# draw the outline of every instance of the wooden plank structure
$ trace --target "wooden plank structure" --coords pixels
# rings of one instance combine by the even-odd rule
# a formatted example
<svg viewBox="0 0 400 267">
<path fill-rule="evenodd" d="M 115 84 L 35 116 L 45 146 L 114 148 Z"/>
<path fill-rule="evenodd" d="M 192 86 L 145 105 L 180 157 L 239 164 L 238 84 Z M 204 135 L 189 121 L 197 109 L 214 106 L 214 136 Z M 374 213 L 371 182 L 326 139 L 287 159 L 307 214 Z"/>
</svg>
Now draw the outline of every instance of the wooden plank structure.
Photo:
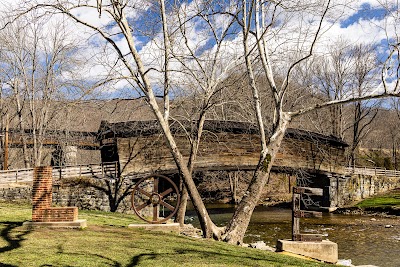
<svg viewBox="0 0 400 267">
<path fill-rule="evenodd" d="M 346 167 L 345 170 L 345 174 L 348 175 L 358 175 L 379 176 L 393 177 L 400 178 L 400 171 L 398 170 L 389 170 L 385 168 L 376 168 L 378 167 L 373 168 L 361 167 L 355 166 L 353 167 Z"/>
<path fill-rule="evenodd" d="M 322 241 L 322 235 L 318 234 L 300 234 L 300 218 L 309 218 L 318 217 L 318 218 L 322 217 L 322 212 L 302 210 L 301 209 L 302 196 L 305 195 L 311 196 L 310 195 L 323 196 L 323 189 L 318 188 L 302 187 L 294 187 L 293 190 L 292 214 L 292 241 L 308 241 L 315 242 Z"/>
<path fill-rule="evenodd" d="M 70 166 L 57 166 L 53 167 L 52 172 L 53 180 L 69 178 L 90 177 L 96 178 L 111 177 L 115 178 L 118 174 L 118 162 L 108 162 L 100 164 L 93 164 Z M 0 171 L 0 184 L 19 183 L 29 183 L 33 181 L 33 167 L 28 169 L 4 170 Z"/>
<path fill-rule="evenodd" d="M 176 165 L 157 121 L 134 121 L 111 123 L 103 121 L 100 127 L 98 135 L 103 162 L 118 161 L 122 176 L 136 176 L 140 178 L 153 173 L 168 174 L 177 173 Z M 260 150 L 258 129 L 254 124 L 243 122 L 208 120 L 204 122 L 204 130 L 194 166 L 195 171 L 205 170 L 210 171 L 253 170 L 258 163 Z M 302 169 L 341 173 L 345 164 L 344 150 L 347 144 L 338 138 L 298 129 L 288 129 L 274 163 L 273 171 L 292 170 Z M 190 121 L 180 121 L 179 123 L 171 122 L 171 130 L 183 157 L 187 159 L 190 153 L 190 145 L 187 134 L 193 127 Z"/>
</svg>

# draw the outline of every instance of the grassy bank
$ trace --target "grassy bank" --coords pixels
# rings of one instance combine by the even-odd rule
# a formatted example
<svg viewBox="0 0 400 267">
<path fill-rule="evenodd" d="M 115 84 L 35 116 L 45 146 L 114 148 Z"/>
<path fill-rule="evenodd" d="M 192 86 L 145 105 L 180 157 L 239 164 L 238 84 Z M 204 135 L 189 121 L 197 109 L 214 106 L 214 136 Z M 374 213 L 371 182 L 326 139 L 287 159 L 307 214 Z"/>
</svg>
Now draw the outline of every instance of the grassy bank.
<svg viewBox="0 0 400 267">
<path fill-rule="evenodd" d="M 137 222 L 133 215 L 117 214 L 103 212 L 79 211 L 79 219 L 87 219 L 89 227 L 83 230 L 69 229 L 54 229 L 40 228 L 30 231 L 21 225 L 24 221 L 31 220 L 31 207 L 27 205 L 15 204 L 0 202 L 0 266 L 302 266 L 328 266 L 322 264 L 305 261 L 279 254 L 234 246 L 210 240 L 188 238 L 174 234 L 155 233 L 132 229 L 128 229 L 126 225 Z"/>
<path fill-rule="evenodd" d="M 400 189 L 398 189 L 387 193 L 383 195 L 378 195 L 364 200 L 356 205 L 358 207 L 364 209 L 389 209 L 400 210 Z"/>
</svg>

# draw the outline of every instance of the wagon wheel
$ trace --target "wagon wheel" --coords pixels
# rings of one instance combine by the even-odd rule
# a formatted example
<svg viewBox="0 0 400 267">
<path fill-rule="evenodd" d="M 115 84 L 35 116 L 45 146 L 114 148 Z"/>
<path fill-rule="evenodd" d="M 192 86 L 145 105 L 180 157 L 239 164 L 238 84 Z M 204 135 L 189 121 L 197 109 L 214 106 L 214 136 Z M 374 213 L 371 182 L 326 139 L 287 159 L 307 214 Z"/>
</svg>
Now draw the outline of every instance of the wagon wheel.
<svg viewBox="0 0 400 267">
<path fill-rule="evenodd" d="M 140 179 L 132 191 L 131 200 L 132 207 L 137 216 L 138 216 L 143 220 L 153 224 L 165 222 L 173 216 L 177 211 L 180 201 L 180 197 L 178 188 L 174 182 L 169 178 L 162 175 L 155 174 L 150 176 Z M 152 207 L 152 219 L 150 219 L 141 212 L 145 207 Z M 158 218 L 161 206 L 170 211 L 170 214 L 166 217 Z M 171 197 L 174 201 L 174 204 L 171 204 Z M 159 189 L 162 185 L 163 189 Z"/>
</svg>

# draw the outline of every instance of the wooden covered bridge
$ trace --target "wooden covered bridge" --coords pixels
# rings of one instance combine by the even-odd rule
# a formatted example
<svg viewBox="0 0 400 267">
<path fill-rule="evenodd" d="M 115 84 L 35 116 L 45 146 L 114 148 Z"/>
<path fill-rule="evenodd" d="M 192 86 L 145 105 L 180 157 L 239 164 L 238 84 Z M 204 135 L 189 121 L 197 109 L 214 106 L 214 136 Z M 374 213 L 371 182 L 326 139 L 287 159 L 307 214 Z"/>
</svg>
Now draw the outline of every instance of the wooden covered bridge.
<svg viewBox="0 0 400 267">
<path fill-rule="evenodd" d="M 141 177 L 154 173 L 177 176 L 177 170 L 172 156 L 156 121 L 135 121 L 112 123 L 102 121 L 98 135 L 101 151 L 102 162 L 118 162 L 118 171 L 122 176 L 134 178 Z M 285 174 L 295 176 L 299 173 L 307 173 L 307 180 L 312 186 L 322 188 L 326 191 L 322 205 L 331 206 L 329 188 L 332 179 L 344 175 L 345 158 L 344 154 L 347 144 L 341 140 L 332 136 L 325 136 L 317 133 L 296 129 L 288 129 L 274 164 L 270 180 L 280 175 Z M 258 162 L 260 150 L 258 130 L 254 124 L 243 122 L 208 120 L 205 124 L 195 164 L 194 171 L 198 173 L 211 172 L 219 172 L 232 173 L 254 170 Z M 190 151 L 189 134 L 193 126 L 188 122 L 174 122 L 170 127 L 183 156 L 187 158 Z M 289 193 L 295 181 L 290 184 L 290 178 L 285 193 Z"/>
<path fill-rule="evenodd" d="M 78 176 L 105 178 L 110 174 L 114 178 L 118 176 L 135 179 L 156 173 L 178 178 L 176 166 L 157 122 L 152 121 L 134 121 L 111 123 L 103 121 L 97 134 L 97 139 L 90 143 L 91 152 L 101 154 L 102 163 L 91 165 L 70 166 L 56 167 L 54 171 L 54 177 L 60 178 Z M 338 138 L 298 129 L 288 129 L 273 167 L 271 177 L 281 179 L 283 175 L 297 178 L 299 174 L 306 174 L 308 186 L 321 188 L 325 191 L 321 204 L 326 207 L 338 206 L 339 202 L 339 195 L 344 195 L 345 186 L 351 175 L 366 173 L 364 169 L 345 168 L 345 149 L 348 145 Z M 201 174 L 208 172 L 223 172 L 228 174 L 254 170 L 258 160 L 260 148 L 258 130 L 253 124 L 242 122 L 209 120 L 205 123 L 194 171 Z M 184 157 L 188 157 L 190 148 L 188 135 L 194 126 L 188 122 L 172 122 L 171 128 L 180 149 Z M 4 182 L 21 181 L 25 182 L 31 179 L 31 170 L 13 170 L 0 172 L 0 184 Z M 285 189 L 289 194 L 292 185 L 289 178 L 289 182 Z M 87 149 L 88 144 L 86 136 L 83 148 Z M 375 170 L 374 175 L 383 175 Z M 385 171 L 384 175 L 389 176 L 392 174 Z M 397 177 L 398 173 L 393 174 Z"/>
<path fill-rule="evenodd" d="M 119 162 L 120 174 L 126 176 L 135 176 L 150 173 L 176 173 L 176 166 L 164 138 L 156 121 L 137 121 L 110 123 L 103 121 L 100 125 L 99 136 L 102 162 Z M 260 145 L 258 131 L 254 124 L 242 122 L 222 121 L 209 120 L 205 122 L 204 129 L 195 165 L 195 170 L 225 170 L 229 171 L 244 170 L 253 170 L 257 164 L 260 152 Z M 341 140 L 332 136 L 327 136 L 299 129 L 288 129 L 274 165 L 274 171 L 287 171 L 299 169 L 327 172 L 343 173 L 345 162 L 344 152 L 348 145 Z M 172 124 L 172 131 L 184 157 L 188 157 L 190 147 L 189 140 L 190 124 L 179 122 Z"/>
</svg>

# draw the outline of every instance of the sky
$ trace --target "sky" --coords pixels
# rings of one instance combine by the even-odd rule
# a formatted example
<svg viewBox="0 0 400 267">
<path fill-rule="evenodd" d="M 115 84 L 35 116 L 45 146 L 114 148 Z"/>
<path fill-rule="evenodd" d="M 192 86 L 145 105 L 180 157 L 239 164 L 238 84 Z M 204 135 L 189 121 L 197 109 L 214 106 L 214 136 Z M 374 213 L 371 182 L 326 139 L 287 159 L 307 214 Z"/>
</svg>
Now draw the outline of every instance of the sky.
<svg viewBox="0 0 400 267">
<path fill-rule="evenodd" d="M 387 54 L 387 42 L 399 37 L 400 33 L 398 28 L 400 24 L 397 0 L 377 1 L 372 0 L 360 1 L 333 0 L 326 18 L 322 24 L 321 35 L 318 39 L 314 54 L 324 56 L 328 51 L 328 47 L 335 43 L 338 39 L 348 40 L 351 44 L 374 44 L 382 60 Z M 204 20 L 197 18 L 188 20 L 185 39 L 177 27 L 179 19 L 184 20 L 189 18 L 196 13 L 199 1 L 194 0 L 183 3 L 179 6 L 181 17 L 169 14 L 168 21 L 170 29 L 174 34 L 172 40 L 174 47 L 173 51 L 185 64 L 186 68 L 177 60 L 171 60 L 171 68 L 182 71 L 195 70 L 189 78 L 182 78 L 178 72 L 174 75 L 176 84 L 180 83 L 181 88 L 189 85 L 196 77 L 207 85 L 210 68 L 210 59 L 216 52 L 216 41 L 212 37 L 211 32 Z M 288 12 L 284 9 L 278 10 L 277 20 L 267 33 L 266 37 L 271 58 L 276 64 L 276 71 L 285 73 L 292 62 L 301 57 L 308 52 L 319 22 L 321 8 L 326 1 L 309 0 L 316 5 L 309 10 L 298 12 Z M 163 53 L 161 49 L 163 41 L 160 27 L 153 24 L 158 18 L 153 2 L 134 0 L 130 2 L 134 8 L 128 9 L 126 13 L 133 28 L 135 44 L 146 67 L 159 70 L 148 72 L 155 86 L 162 86 L 163 79 L 160 69 L 163 63 Z M 82 40 L 80 54 L 93 64 L 88 64 L 87 69 L 82 72 L 85 78 L 94 80 L 106 76 L 109 70 L 104 63 L 113 67 L 114 72 L 123 75 L 127 75 L 126 69 L 120 64 L 113 64 L 117 59 L 117 55 L 105 53 L 112 51 L 111 47 L 104 48 L 104 40 L 86 27 L 78 25 L 71 20 L 67 20 L 67 26 L 70 37 Z M 218 69 L 215 73 L 214 82 L 224 78 L 234 66 L 234 62 L 241 60 L 242 46 L 241 48 L 242 36 L 236 32 L 237 28 L 233 25 L 228 37 L 221 42 L 218 58 Z M 74 10 L 73 14 L 87 23 L 100 28 L 111 35 L 123 54 L 128 54 L 129 50 L 126 41 L 118 34 L 119 30 L 113 22 L 112 18 L 103 10 L 101 17 L 95 8 L 82 7 Z M 226 28 L 230 19 L 228 15 L 210 16 L 210 22 L 218 35 Z M 122 79 L 108 88 L 115 95 L 119 92 L 129 92 L 132 86 L 126 79 Z M 4 9 L 10 4 L 15 12 L 21 6 L 21 2 L 8 0 L 2 2 L 0 9 Z M 288 10 L 294 11 L 302 1 L 282 1 L 289 6 Z M 61 16 L 53 16 L 44 27 L 52 27 L 51 20 L 60 20 Z M 201 62 L 189 59 L 192 52 L 201 59 Z M 390 9 L 385 9 L 381 2 L 386 2 Z M 151 32 L 151 36 L 145 36 L 146 31 Z M 51 0 L 38 2 L 51 3 Z M 270 14 L 267 9 L 267 21 Z M 31 4 L 35 1 L 24 1 Z M 93 0 L 89 4 L 96 4 Z"/>
</svg>

